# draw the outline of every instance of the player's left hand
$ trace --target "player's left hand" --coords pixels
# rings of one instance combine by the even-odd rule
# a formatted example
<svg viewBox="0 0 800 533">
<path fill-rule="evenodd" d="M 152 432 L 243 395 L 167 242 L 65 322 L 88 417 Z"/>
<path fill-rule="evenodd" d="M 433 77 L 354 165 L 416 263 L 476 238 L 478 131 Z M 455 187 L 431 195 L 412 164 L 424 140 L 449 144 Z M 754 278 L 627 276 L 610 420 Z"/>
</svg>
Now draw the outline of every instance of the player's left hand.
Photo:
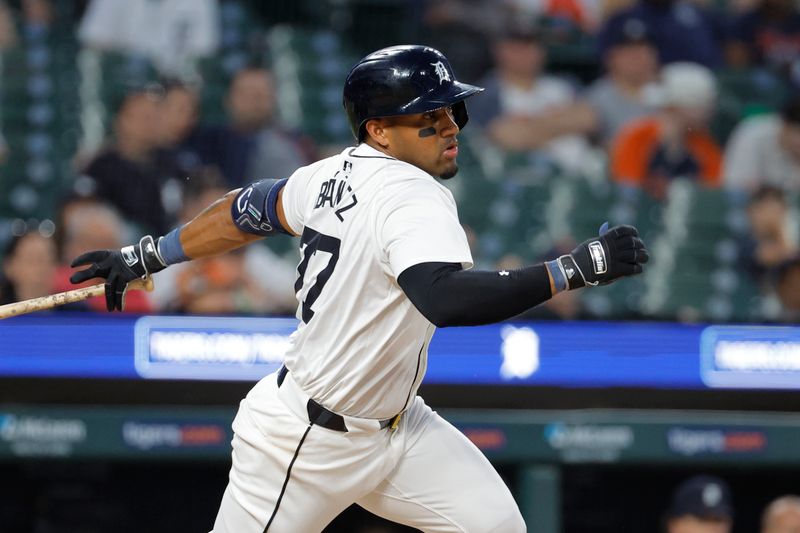
<svg viewBox="0 0 800 533">
<path fill-rule="evenodd" d="M 155 243 L 152 237 L 146 236 L 140 240 L 139 244 L 127 246 L 119 250 L 95 250 L 83 254 L 73 260 L 70 267 L 86 266 L 90 267 L 73 274 L 70 278 L 71 283 L 78 284 L 93 278 L 104 278 L 106 305 L 108 311 L 123 310 L 127 284 L 136 279 L 144 279 L 150 274 L 166 267 L 158 255 Z"/>
<path fill-rule="evenodd" d="M 566 275 L 569 290 L 589 285 L 607 284 L 621 277 L 639 274 L 643 271 L 643 265 L 649 261 L 649 254 L 635 227 L 627 225 L 616 226 L 608 229 L 608 223 L 601 225 L 599 237 L 586 240 L 575 248 L 570 254 L 559 257 L 558 260 Z"/>
</svg>

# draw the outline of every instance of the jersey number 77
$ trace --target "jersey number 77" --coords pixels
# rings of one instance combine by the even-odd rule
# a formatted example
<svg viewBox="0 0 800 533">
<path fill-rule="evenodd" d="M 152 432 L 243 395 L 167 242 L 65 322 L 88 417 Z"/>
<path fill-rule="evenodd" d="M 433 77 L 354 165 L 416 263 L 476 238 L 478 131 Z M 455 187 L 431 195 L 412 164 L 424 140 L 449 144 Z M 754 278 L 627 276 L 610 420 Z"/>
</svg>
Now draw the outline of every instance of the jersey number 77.
<svg viewBox="0 0 800 533">
<path fill-rule="evenodd" d="M 298 278 L 295 283 L 295 292 L 299 293 L 303 287 L 308 266 L 312 259 L 325 260 L 317 252 L 327 252 L 329 256 L 327 265 L 319 272 L 314 283 L 309 289 L 302 303 L 302 321 L 307 324 L 314 316 L 312 307 L 332 274 L 339 258 L 341 239 L 320 233 L 309 227 L 305 227 L 301 237 L 301 249 L 303 257 L 297 268 Z"/>
</svg>

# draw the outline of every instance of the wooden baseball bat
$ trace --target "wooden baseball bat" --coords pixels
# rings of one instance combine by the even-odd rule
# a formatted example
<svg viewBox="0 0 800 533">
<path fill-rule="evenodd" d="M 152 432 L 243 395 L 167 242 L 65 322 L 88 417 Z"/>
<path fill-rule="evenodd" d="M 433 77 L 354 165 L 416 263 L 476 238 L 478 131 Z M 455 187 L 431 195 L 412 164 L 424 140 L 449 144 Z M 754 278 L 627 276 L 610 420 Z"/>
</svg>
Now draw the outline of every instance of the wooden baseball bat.
<svg viewBox="0 0 800 533">
<path fill-rule="evenodd" d="M 22 301 L 0 306 L 0 319 L 3 319 L 15 316 L 53 308 L 59 306 L 84 300 L 96 296 L 104 295 L 104 283 L 91 286 Z M 151 291 L 153 290 L 153 282 L 151 276 L 144 280 L 134 280 L 128 284 L 128 289 L 133 289 Z"/>
</svg>

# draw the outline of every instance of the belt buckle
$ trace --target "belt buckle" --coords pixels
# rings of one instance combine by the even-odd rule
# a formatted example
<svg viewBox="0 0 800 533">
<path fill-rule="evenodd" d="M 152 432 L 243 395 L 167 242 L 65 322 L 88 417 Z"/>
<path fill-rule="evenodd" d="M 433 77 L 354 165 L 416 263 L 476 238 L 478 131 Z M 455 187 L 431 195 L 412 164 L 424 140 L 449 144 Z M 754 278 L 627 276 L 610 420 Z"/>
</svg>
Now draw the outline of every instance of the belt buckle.
<svg viewBox="0 0 800 533">
<path fill-rule="evenodd" d="M 396 430 L 403 415 L 403 412 L 399 412 L 395 417 L 391 424 L 390 428 L 392 431 Z"/>
</svg>

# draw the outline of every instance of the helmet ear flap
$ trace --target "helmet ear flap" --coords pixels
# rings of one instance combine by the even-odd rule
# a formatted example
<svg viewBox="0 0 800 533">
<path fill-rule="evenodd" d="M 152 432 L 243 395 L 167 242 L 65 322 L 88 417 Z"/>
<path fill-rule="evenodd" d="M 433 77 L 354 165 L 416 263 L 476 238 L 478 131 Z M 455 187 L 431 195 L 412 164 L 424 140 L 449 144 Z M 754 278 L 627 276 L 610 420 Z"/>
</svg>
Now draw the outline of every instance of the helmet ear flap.
<svg viewBox="0 0 800 533">
<path fill-rule="evenodd" d="M 454 121 L 461 130 L 467 123 L 469 119 L 465 101 L 462 100 L 452 105 L 451 107 Z"/>
</svg>

